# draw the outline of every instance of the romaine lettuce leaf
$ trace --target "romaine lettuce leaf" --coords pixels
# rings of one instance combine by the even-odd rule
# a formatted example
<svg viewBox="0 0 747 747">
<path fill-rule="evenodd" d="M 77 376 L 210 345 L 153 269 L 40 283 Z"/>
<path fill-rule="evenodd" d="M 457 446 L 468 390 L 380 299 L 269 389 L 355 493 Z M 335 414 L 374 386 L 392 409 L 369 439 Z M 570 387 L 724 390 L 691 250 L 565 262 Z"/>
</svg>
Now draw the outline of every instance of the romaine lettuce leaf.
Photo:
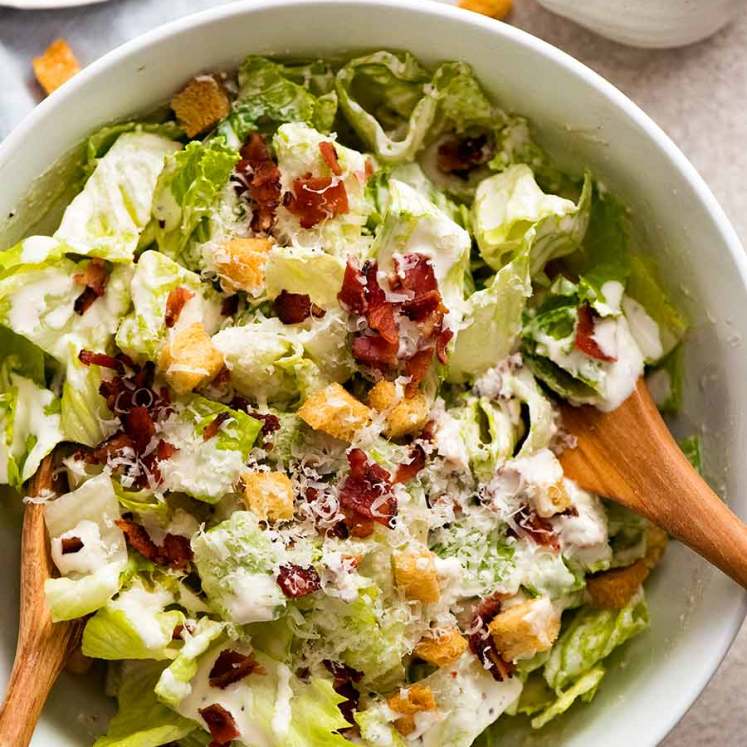
<svg viewBox="0 0 747 747">
<path fill-rule="evenodd" d="M 600 666 L 596 666 L 577 679 L 569 688 L 560 693 L 556 700 L 531 720 L 531 724 L 534 729 L 540 729 L 550 721 L 569 709 L 576 699 L 580 698 L 587 703 L 592 700 L 601 681 L 605 674 L 605 669 Z"/>
<path fill-rule="evenodd" d="M 127 564 L 127 551 L 123 533 L 114 521 L 120 517 L 120 510 L 110 477 L 106 472 L 88 480 L 77 489 L 45 504 L 45 520 L 50 538 L 53 559 L 62 576 L 45 581 L 45 593 L 54 621 L 72 619 L 86 615 L 105 605 L 120 588 L 120 575 Z M 76 537 L 83 542 L 83 547 L 75 553 L 62 553 L 62 538 Z"/>
<path fill-rule="evenodd" d="M 143 132 L 124 132 L 98 161 L 83 189 L 68 206 L 54 237 L 68 244 L 77 254 L 95 256 L 118 262 L 132 261 L 143 230 L 150 219 L 156 181 L 164 166 L 165 158 L 180 148 L 180 144 L 159 135 Z"/>
<path fill-rule="evenodd" d="M 238 151 L 228 146 L 222 136 L 202 142 L 193 140 L 183 150 L 168 157 L 164 168 L 158 179 L 153 200 L 154 237 L 160 251 L 191 270 L 201 270 L 204 260 L 202 254 L 197 245 L 208 240 L 211 215 L 220 199 L 239 156 Z"/>
<path fill-rule="evenodd" d="M 122 320 L 116 335 L 116 345 L 135 360 L 157 360 L 160 348 L 168 332 L 165 323 L 168 297 L 171 291 L 182 286 L 193 294 L 183 307 L 174 327 L 178 329 L 200 321 L 211 335 L 218 327 L 222 318 L 220 296 L 209 284 L 202 282 L 199 275 L 186 269 L 172 259 L 158 251 L 146 251 L 141 256 L 136 266 L 131 285 L 134 309 Z"/>
</svg>

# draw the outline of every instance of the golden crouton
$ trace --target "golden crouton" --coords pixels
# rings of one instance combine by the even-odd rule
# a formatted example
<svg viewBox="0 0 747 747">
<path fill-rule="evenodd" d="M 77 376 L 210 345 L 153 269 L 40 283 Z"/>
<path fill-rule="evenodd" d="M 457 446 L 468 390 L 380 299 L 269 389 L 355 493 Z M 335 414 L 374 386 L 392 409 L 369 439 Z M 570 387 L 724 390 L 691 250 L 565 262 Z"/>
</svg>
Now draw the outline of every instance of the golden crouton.
<svg viewBox="0 0 747 747">
<path fill-rule="evenodd" d="M 247 507 L 261 520 L 276 521 L 292 520 L 294 513 L 294 497 L 290 479 L 282 472 L 247 472 L 242 475 L 242 481 L 244 486 L 243 499 Z"/>
<path fill-rule="evenodd" d="M 651 571 L 660 562 L 665 552 L 668 541 L 668 534 L 657 526 L 651 525 L 646 532 L 646 553 L 643 561 Z"/>
<path fill-rule="evenodd" d="M 313 429 L 321 431 L 341 440 L 351 442 L 356 432 L 370 422 L 372 413 L 370 409 L 351 395 L 339 383 L 333 383 L 322 389 L 315 392 L 308 397 L 296 414 Z"/>
<path fill-rule="evenodd" d="M 63 39 L 57 39 L 50 44 L 42 55 L 33 59 L 33 67 L 36 78 L 47 94 L 53 92 L 80 70 L 80 66 L 68 43 Z"/>
<path fill-rule="evenodd" d="M 431 687 L 416 682 L 407 689 L 401 689 L 387 698 L 387 704 L 394 711 L 403 715 L 394 722 L 396 728 L 401 734 L 406 735 L 413 732 L 415 728 L 414 715 L 420 712 L 435 710 L 437 706 Z"/>
<path fill-rule="evenodd" d="M 264 287 L 264 269 L 268 254 L 272 246 L 271 241 L 265 238 L 235 238 L 228 241 L 216 257 L 216 268 L 222 280 L 223 285 L 229 290 L 243 290 L 251 294 L 256 294 Z"/>
<path fill-rule="evenodd" d="M 398 398 L 395 385 L 391 382 L 386 380 L 380 380 L 370 391 L 368 397 L 368 405 L 376 410 L 385 414 L 386 422 L 385 433 L 391 438 L 397 438 L 420 432 L 427 421 L 430 408 L 427 399 L 423 393 L 418 391 L 413 396 Z"/>
<path fill-rule="evenodd" d="M 511 606 L 500 613 L 491 621 L 488 627 L 497 649 L 504 659 L 511 661 L 522 658 L 530 658 L 539 652 L 549 650 L 558 636 L 560 628 L 560 614 L 548 599 L 532 599 Z"/>
<path fill-rule="evenodd" d="M 228 115 L 230 110 L 230 103 L 225 89 L 218 79 L 210 75 L 202 75 L 193 79 L 178 93 L 172 98 L 170 105 L 187 136 L 191 138 L 212 128 Z"/>
<path fill-rule="evenodd" d="M 427 549 L 420 550 L 408 550 L 395 554 L 393 558 L 393 570 L 396 583 L 408 599 L 412 599 L 427 603 L 437 602 L 440 597 L 440 592 L 434 554 Z"/>
<path fill-rule="evenodd" d="M 213 379 L 222 368 L 224 363 L 222 354 L 215 348 L 203 325 L 198 322 L 179 330 L 175 330 L 162 346 L 159 357 L 158 367 L 172 389 L 179 395 L 185 394 Z"/>
<path fill-rule="evenodd" d="M 593 606 L 600 608 L 621 609 L 627 605 L 651 571 L 644 558 L 627 567 L 614 569 L 595 574 L 587 578 L 587 589 Z"/>
<path fill-rule="evenodd" d="M 466 639 L 455 626 L 438 636 L 423 638 L 415 647 L 414 654 L 423 660 L 435 666 L 440 667 L 448 666 L 454 663 L 467 649 L 468 643 Z"/>
<path fill-rule="evenodd" d="M 539 516 L 545 518 L 549 518 L 565 511 L 572 506 L 572 502 L 564 485 L 561 480 L 534 496 L 534 508 Z"/>
<path fill-rule="evenodd" d="M 475 12 L 500 20 L 506 17 L 512 9 L 512 0 L 459 0 L 458 4 L 461 8 Z"/>
</svg>

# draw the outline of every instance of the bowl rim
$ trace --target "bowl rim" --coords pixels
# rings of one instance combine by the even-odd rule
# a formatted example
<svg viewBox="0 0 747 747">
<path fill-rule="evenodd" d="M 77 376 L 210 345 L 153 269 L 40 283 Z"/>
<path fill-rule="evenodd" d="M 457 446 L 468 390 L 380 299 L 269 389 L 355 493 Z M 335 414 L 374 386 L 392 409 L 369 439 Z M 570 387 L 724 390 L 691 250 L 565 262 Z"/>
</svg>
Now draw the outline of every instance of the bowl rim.
<svg viewBox="0 0 747 747">
<path fill-rule="evenodd" d="M 161 25 L 123 43 L 88 65 L 73 78 L 42 101 L 19 122 L 0 144 L 0 169 L 10 154 L 22 146 L 23 141 L 39 122 L 49 118 L 88 85 L 89 81 L 105 74 L 124 60 L 161 41 L 203 24 L 248 14 L 257 11 L 287 7 L 334 6 L 367 6 L 382 9 L 390 8 L 418 14 L 438 16 L 447 21 L 457 21 L 464 27 L 480 28 L 525 47 L 580 79 L 609 101 L 656 145 L 691 188 L 704 207 L 737 269 L 747 296 L 747 255 L 731 222 L 701 175 L 669 136 L 632 100 L 605 78 L 569 54 L 526 31 L 488 17 L 441 2 L 417 0 L 235 0 L 230 3 L 195 12 Z M 717 632 L 711 669 L 681 689 L 675 705 L 650 733 L 656 745 L 675 727 L 693 705 L 718 670 L 747 616 L 747 590 L 738 590 L 741 597 L 741 610 Z"/>
</svg>

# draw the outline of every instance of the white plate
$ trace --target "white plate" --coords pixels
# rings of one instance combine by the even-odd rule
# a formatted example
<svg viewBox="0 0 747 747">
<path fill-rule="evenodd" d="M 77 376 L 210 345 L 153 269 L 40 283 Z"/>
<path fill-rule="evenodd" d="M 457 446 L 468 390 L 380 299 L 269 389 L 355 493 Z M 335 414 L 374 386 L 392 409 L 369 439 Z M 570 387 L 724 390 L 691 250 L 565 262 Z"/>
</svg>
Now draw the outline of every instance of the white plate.
<svg viewBox="0 0 747 747">
<path fill-rule="evenodd" d="M 747 462 L 743 453 L 747 423 L 747 313 L 747 261 L 737 236 L 708 188 L 679 150 L 638 107 L 598 75 L 559 50 L 511 26 L 441 4 L 412 0 L 274 0 L 230 3 L 153 30 L 91 64 L 32 111 L 0 147 L 0 222 L 20 204 L 35 180 L 37 200 L 0 231 L 0 246 L 8 245 L 34 216 L 50 182 L 36 179 L 98 125 L 144 111 L 165 100 L 195 73 L 236 65 L 248 52 L 336 55 L 344 51 L 383 48 L 408 49 L 428 62 L 456 58 L 472 63 L 481 81 L 507 108 L 529 115 L 549 149 L 578 171 L 587 165 L 630 205 L 644 243 L 658 259 L 674 298 L 694 323 L 686 351 L 685 420 L 703 427 L 707 474 L 743 518 L 747 515 Z M 699 694 L 725 654 L 745 615 L 747 596 L 737 586 L 675 542 L 649 585 L 652 628 L 615 657 L 592 705 L 579 706 L 527 742 L 572 747 L 644 747 L 660 741 Z M 99 685 L 64 677 L 52 696 L 32 744 L 40 747 L 90 744 L 91 734 L 102 728 L 101 711 L 107 707 Z M 0 679 L 7 676 L 15 643 L 17 580 L 17 533 L 0 520 L 0 557 L 4 603 L 0 607 Z M 12 510 L 12 504 L 0 502 L 0 514 Z"/>
<path fill-rule="evenodd" d="M 0 0 L 0 6 L 26 10 L 31 10 L 54 9 L 102 3 L 109 0 Z"/>
</svg>

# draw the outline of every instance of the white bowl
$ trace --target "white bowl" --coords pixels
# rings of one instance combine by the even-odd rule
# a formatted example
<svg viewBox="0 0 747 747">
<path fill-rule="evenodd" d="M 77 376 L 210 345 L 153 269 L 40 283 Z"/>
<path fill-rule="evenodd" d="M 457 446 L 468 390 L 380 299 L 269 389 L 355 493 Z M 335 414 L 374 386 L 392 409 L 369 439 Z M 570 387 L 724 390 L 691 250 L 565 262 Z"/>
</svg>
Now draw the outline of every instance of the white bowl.
<svg viewBox="0 0 747 747">
<path fill-rule="evenodd" d="M 0 146 L 0 217 L 13 213 L 38 177 L 98 125 L 145 111 L 164 101 L 193 74 L 236 65 L 245 54 L 338 55 L 343 52 L 386 47 L 408 49 L 429 63 L 442 59 L 466 59 L 494 96 L 507 107 L 530 116 L 552 153 L 577 171 L 587 165 L 632 206 L 642 243 L 655 255 L 666 274 L 670 291 L 692 320 L 687 356 L 685 423 L 703 428 L 707 474 L 741 516 L 747 516 L 747 462 L 743 454 L 747 424 L 747 361 L 742 344 L 747 335 L 747 264 L 737 236 L 703 180 L 662 131 L 618 90 L 569 56 L 520 30 L 445 5 L 415 0 L 274 0 L 270 2 L 236 2 L 163 26 L 121 47 L 90 66 L 38 106 Z M 615 747 L 653 745 L 664 737 L 702 690 L 730 645 L 746 612 L 747 597 L 736 585 L 675 543 L 649 585 L 653 627 L 618 655 L 593 704 L 576 708 L 536 737 L 537 743 Z M 100 684 L 64 676 L 52 696 L 32 744 L 50 746 L 89 744 L 106 708 Z M 15 643 L 18 536 L 0 520 L 0 557 L 4 570 L 6 602 L 0 610 L 1 677 L 7 677 Z M 50 200 L 49 180 L 36 181 L 35 198 L 0 230 L 0 245 L 8 245 L 31 221 L 41 202 Z M 15 511 L 5 502 L 0 510 L 7 515 Z"/>
</svg>

